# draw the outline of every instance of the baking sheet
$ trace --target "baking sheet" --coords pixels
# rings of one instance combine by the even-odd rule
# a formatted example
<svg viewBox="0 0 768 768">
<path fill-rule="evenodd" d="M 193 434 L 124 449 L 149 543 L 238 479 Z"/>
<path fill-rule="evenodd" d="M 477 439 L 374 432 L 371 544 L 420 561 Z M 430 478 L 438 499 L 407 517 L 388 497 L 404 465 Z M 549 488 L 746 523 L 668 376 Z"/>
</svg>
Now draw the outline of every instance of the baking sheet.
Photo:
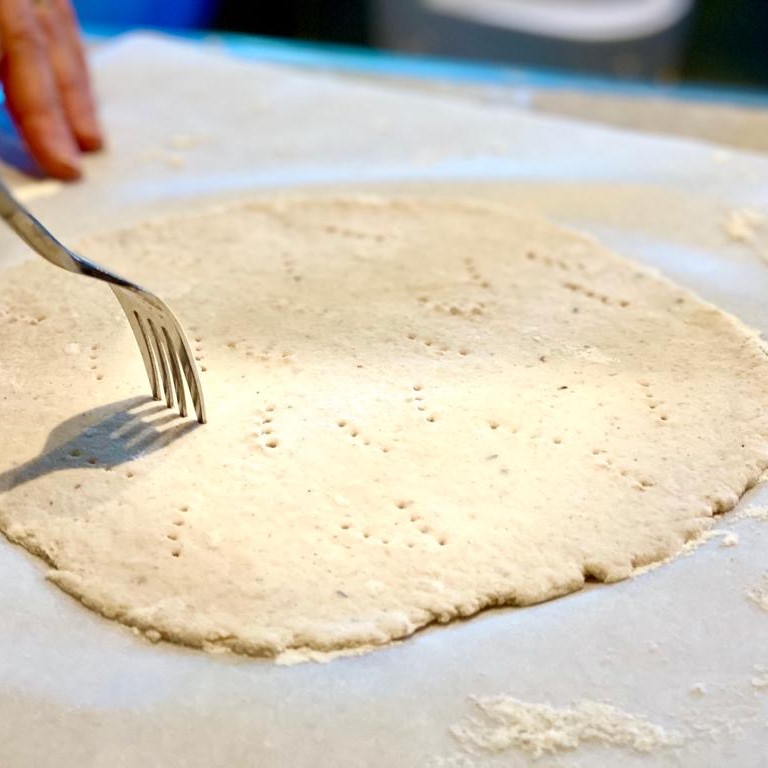
<svg viewBox="0 0 768 768">
<path fill-rule="evenodd" d="M 588 747 L 536 763 L 545 766 L 763 766 L 768 752 L 768 692 L 751 685 L 757 665 L 768 665 L 768 615 L 745 597 L 767 569 L 768 522 L 724 519 L 718 526 L 740 534 L 738 546 L 725 548 L 718 535 L 691 555 L 622 584 L 592 587 L 569 597 L 526 609 L 490 611 L 472 620 L 425 631 L 398 645 L 363 656 L 289 667 L 230 656 L 216 656 L 148 642 L 96 616 L 44 581 L 44 565 L 21 550 L 0 540 L 0 766 L 31 766 L 461 766 L 461 751 L 447 728 L 473 711 L 467 696 L 501 694 L 562 707 L 582 699 L 604 701 L 688 736 L 682 746 L 641 756 L 615 749 Z M 240 62 L 183 44 L 138 35 L 110 45 L 98 52 L 95 63 L 112 151 L 87 162 L 88 183 L 64 188 L 50 181 L 33 184 L 9 170 L 6 177 L 50 226 L 69 239 L 175 210 L 281 189 L 390 189 L 509 200 L 595 234 L 621 252 L 653 265 L 763 331 L 768 331 L 768 267 L 751 247 L 728 240 L 721 225 L 731 209 L 749 207 L 768 212 L 768 158 L 688 142 L 667 140 L 533 116 L 512 110 L 380 89 Z M 471 755 L 466 765 L 526 766 L 530 760 L 516 751 L 497 756 Z M 26 257 L 24 248 L 3 231 L 0 235 L 0 267 Z M 760 487 L 749 494 L 748 503 L 768 501 Z"/>
</svg>

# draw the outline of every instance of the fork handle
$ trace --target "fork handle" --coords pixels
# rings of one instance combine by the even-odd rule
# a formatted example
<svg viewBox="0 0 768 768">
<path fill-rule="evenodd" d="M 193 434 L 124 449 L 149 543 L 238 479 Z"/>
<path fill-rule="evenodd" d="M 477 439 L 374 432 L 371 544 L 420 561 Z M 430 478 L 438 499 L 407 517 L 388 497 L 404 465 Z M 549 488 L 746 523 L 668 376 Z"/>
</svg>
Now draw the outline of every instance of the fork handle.
<svg viewBox="0 0 768 768">
<path fill-rule="evenodd" d="M 26 209 L 14 196 L 1 179 L 0 182 L 0 215 L 12 230 L 38 254 L 54 265 L 71 272 L 103 280 L 124 287 L 131 287 L 131 284 L 113 273 L 98 267 L 83 259 L 67 248 Z"/>
</svg>

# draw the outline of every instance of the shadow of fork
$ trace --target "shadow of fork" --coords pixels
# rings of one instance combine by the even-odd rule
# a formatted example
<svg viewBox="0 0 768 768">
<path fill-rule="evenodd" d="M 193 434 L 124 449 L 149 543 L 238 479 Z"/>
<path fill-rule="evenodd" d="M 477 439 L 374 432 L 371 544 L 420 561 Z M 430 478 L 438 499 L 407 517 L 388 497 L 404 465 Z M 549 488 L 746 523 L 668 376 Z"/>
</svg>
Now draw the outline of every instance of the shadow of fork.
<svg viewBox="0 0 768 768">
<path fill-rule="evenodd" d="M 165 406 L 149 398 L 134 398 L 90 410 L 64 421 L 51 432 L 40 454 L 29 461 L 0 473 L 0 495 L 41 477 L 59 471 L 76 468 L 105 470 L 129 462 L 136 458 L 162 449 L 199 427 L 198 423 L 182 419 L 177 414 L 168 412 Z"/>
</svg>

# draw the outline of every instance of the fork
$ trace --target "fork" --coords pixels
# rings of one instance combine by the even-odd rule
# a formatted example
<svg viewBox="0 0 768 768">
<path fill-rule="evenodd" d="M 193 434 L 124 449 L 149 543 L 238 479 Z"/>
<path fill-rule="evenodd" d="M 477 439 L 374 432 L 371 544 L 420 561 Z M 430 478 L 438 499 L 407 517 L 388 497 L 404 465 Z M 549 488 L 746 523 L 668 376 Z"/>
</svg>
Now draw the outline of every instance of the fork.
<svg viewBox="0 0 768 768">
<path fill-rule="evenodd" d="M 0 215 L 22 240 L 47 261 L 63 269 L 108 283 L 124 312 L 138 344 L 150 384 L 153 399 L 161 400 L 161 383 L 168 409 L 174 407 L 174 396 L 182 417 L 187 417 L 187 405 L 184 384 L 185 379 L 200 424 L 206 423 L 206 413 L 201 383 L 190 345 L 180 324 L 168 306 L 152 293 L 88 260 L 65 247 L 16 199 L 2 181 L 0 181 Z"/>
</svg>

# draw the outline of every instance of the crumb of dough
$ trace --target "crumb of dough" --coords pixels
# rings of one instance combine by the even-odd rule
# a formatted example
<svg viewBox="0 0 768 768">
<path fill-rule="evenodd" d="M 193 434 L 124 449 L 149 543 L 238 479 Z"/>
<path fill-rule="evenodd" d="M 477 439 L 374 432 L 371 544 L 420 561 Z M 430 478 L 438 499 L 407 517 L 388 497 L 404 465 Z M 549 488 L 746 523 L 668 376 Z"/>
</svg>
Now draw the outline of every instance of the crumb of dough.
<svg viewBox="0 0 768 768">
<path fill-rule="evenodd" d="M 758 211 L 751 209 L 740 209 L 730 211 L 724 222 L 723 226 L 726 233 L 732 240 L 743 243 L 753 243 L 757 236 L 757 230 L 765 221 L 765 217 Z"/>
<path fill-rule="evenodd" d="M 165 162 L 168 166 L 175 169 L 181 169 L 186 166 L 187 162 L 181 155 L 177 154 L 168 154 L 165 158 Z"/>
<path fill-rule="evenodd" d="M 768 521 L 768 505 L 752 505 L 754 506 L 749 506 L 744 509 L 738 510 L 727 516 L 729 521 L 751 520 Z"/>
<path fill-rule="evenodd" d="M 510 696 L 471 698 L 480 713 L 479 717 L 469 717 L 451 727 L 450 731 L 467 752 L 502 753 L 512 750 L 520 750 L 536 758 L 548 753 L 571 751 L 586 743 L 629 749 L 643 753 L 681 743 L 682 737 L 678 732 L 668 732 L 661 726 L 605 703 L 583 700 L 568 708 L 558 708 L 545 704 L 525 702 Z"/>
<path fill-rule="evenodd" d="M 196 147 L 206 142 L 208 138 L 205 134 L 173 134 L 168 141 L 168 145 L 171 149 L 179 151 L 187 151 Z"/>
<path fill-rule="evenodd" d="M 728 162 L 733 159 L 733 153 L 726 150 L 718 150 L 712 153 L 712 157 L 713 161 L 718 164 L 723 164 Z"/>
<path fill-rule="evenodd" d="M 754 674 L 750 681 L 753 688 L 759 691 L 768 691 L 768 668 L 760 665 L 757 665 L 753 668 Z"/>
<path fill-rule="evenodd" d="M 748 599 L 763 610 L 768 611 L 768 573 L 764 573 L 757 585 L 747 592 Z"/>
<path fill-rule="evenodd" d="M 702 683 L 697 683 L 690 687 L 690 694 L 697 696 L 702 696 L 706 694 L 706 686 Z"/>
<path fill-rule="evenodd" d="M 751 209 L 732 210 L 728 215 L 723 224 L 724 231 L 730 239 L 747 247 L 756 255 L 764 261 L 768 262 L 768 216 L 758 211 Z"/>
<path fill-rule="evenodd" d="M 733 532 L 726 532 L 721 541 L 720 546 L 725 548 L 733 547 L 737 545 L 739 541 L 739 537 L 737 533 Z"/>
</svg>

